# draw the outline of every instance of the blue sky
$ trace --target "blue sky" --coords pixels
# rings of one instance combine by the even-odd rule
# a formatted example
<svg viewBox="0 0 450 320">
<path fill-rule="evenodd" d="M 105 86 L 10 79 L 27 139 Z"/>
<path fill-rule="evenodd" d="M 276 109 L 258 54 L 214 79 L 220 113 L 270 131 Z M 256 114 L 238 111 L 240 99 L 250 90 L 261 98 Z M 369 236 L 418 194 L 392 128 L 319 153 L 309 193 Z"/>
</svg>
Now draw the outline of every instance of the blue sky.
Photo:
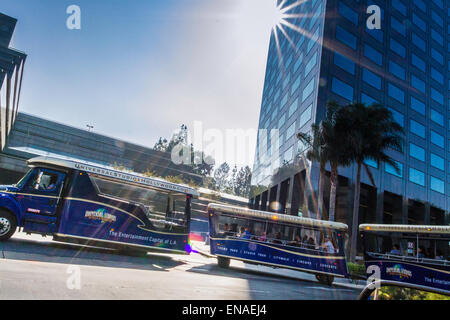
<svg viewBox="0 0 450 320">
<path fill-rule="evenodd" d="M 205 129 L 216 128 L 221 130 L 239 128 L 244 129 L 257 128 L 270 31 L 272 0 L 41 0 L 1 0 L 0 11 L 19 20 L 11 46 L 29 54 L 26 66 L 20 106 L 21 111 L 82 128 L 91 123 L 95 131 L 147 146 L 153 146 L 159 136 L 170 137 L 173 130 L 183 123 L 191 127 L 194 120 L 202 121 Z M 66 29 L 66 8 L 73 4 L 81 6 L 82 30 Z"/>
</svg>

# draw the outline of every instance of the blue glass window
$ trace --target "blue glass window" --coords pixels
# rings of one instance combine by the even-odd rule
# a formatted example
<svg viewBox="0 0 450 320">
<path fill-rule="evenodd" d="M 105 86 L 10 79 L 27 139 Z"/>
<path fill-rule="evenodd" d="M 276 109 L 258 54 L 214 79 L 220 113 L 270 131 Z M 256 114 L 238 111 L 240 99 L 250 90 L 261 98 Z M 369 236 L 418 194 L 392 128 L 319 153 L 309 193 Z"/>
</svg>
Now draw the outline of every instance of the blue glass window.
<svg viewBox="0 0 450 320">
<path fill-rule="evenodd" d="M 283 89 L 286 87 L 290 80 L 290 73 L 288 73 L 283 81 L 282 86 Z"/>
<path fill-rule="evenodd" d="M 430 158 L 431 166 L 432 166 L 438 169 L 443 170 L 444 170 L 445 162 L 443 158 L 433 153 L 431 153 Z"/>
<path fill-rule="evenodd" d="M 363 163 L 367 164 L 367 165 L 372 167 L 378 169 L 378 165 L 377 161 L 375 161 L 372 159 L 367 159 L 363 161 L 365 162 Z"/>
<path fill-rule="evenodd" d="M 341 1 L 340 1 L 338 6 L 338 10 L 341 15 L 345 18 L 351 22 L 355 25 L 359 24 L 358 23 L 358 15 L 356 12 L 346 5 Z"/>
<path fill-rule="evenodd" d="M 382 29 L 367 29 L 367 28 L 365 29 L 368 34 L 378 41 L 382 43 L 384 38 L 384 34 Z"/>
<path fill-rule="evenodd" d="M 420 49 L 425 52 L 426 52 L 426 41 L 420 37 L 420 36 L 413 32 L 412 35 L 412 43 Z"/>
<path fill-rule="evenodd" d="M 334 57 L 334 63 L 341 68 L 346 71 L 352 74 L 356 73 L 355 72 L 355 65 L 353 61 L 345 57 L 337 52 L 335 52 Z"/>
<path fill-rule="evenodd" d="M 312 48 L 318 41 L 319 40 L 320 26 L 319 26 L 314 33 L 310 40 L 309 40 L 306 52 L 307 55 Z"/>
<path fill-rule="evenodd" d="M 442 17 L 433 10 L 432 9 L 431 16 L 432 21 L 436 22 L 439 26 L 443 27 L 443 21 Z"/>
<path fill-rule="evenodd" d="M 433 48 L 431 48 L 431 54 L 432 58 L 442 65 L 443 65 L 444 62 L 443 55 L 439 52 Z"/>
<path fill-rule="evenodd" d="M 378 104 L 379 104 L 379 101 L 378 101 L 374 98 L 364 93 L 362 93 L 361 98 L 361 102 L 367 104 L 365 105 L 370 105 L 375 103 Z"/>
<path fill-rule="evenodd" d="M 415 14 L 413 12 L 412 21 L 412 22 L 422 30 L 422 31 L 427 32 L 426 22 L 420 18 Z"/>
<path fill-rule="evenodd" d="M 395 30 L 404 36 L 406 36 L 406 29 L 405 25 L 398 20 L 394 17 L 392 15 L 391 20 L 391 26 L 393 30 Z"/>
<path fill-rule="evenodd" d="M 285 137 L 286 141 L 294 135 L 295 131 L 295 129 L 296 123 L 294 123 L 296 122 L 292 123 L 286 131 L 286 133 Z"/>
<path fill-rule="evenodd" d="M 392 0 L 392 6 L 396 9 L 402 14 L 405 16 L 407 15 L 406 6 L 399 0 Z"/>
<path fill-rule="evenodd" d="M 338 95 L 350 101 L 353 101 L 353 97 L 354 91 L 352 87 L 336 78 L 332 78 L 332 91 Z"/>
<path fill-rule="evenodd" d="M 286 93 L 280 103 L 280 107 L 283 108 L 284 108 L 285 104 L 286 105 L 288 98 L 288 94 Z"/>
<path fill-rule="evenodd" d="M 435 109 L 431 109 L 431 113 L 430 116 L 431 120 L 438 124 L 442 126 L 444 126 L 444 118 L 443 114 L 442 114 L 436 110 Z"/>
<path fill-rule="evenodd" d="M 308 84 L 306 86 L 303 91 L 302 99 L 302 103 L 303 102 L 313 93 L 315 85 L 315 78 L 312 78 Z"/>
<path fill-rule="evenodd" d="M 284 113 L 279 119 L 278 124 L 278 128 L 281 129 L 281 128 L 284 124 L 286 120 L 286 113 Z"/>
<path fill-rule="evenodd" d="M 378 51 L 370 46 L 366 44 L 364 46 L 364 54 L 367 58 L 371 60 L 377 64 L 381 66 L 383 63 L 383 55 Z"/>
<path fill-rule="evenodd" d="M 423 138 L 425 138 L 425 126 L 413 120 L 410 120 L 410 131 L 415 134 Z"/>
<path fill-rule="evenodd" d="M 425 104 L 421 101 L 413 97 L 411 97 L 411 108 L 417 112 L 423 115 L 425 115 L 426 109 Z"/>
<path fill-rule="evenodd" d="M 430 181 L 430 186 L 431 190 L 444 194 L 445 194 L 445 182 L 440 179 L 431 176 Z"/>
<path fill-rule="evenodd" d="M 412 143 L 410 143 L 410 156 L 416 159 L 421 161 L 425 161 L 425 150 L 422 148 Z"/>
<path fill-rule="evenodd" d="M 404 127 L 404 115 L 401 113 L 397 111 L 392 108 L 388 107 L 388 108 L 391 112 L 394 119 L 400 126 Z"/>
<path fill-rule="evenodd" d="M 379 90 L 381 89 L 381 77 L 378 76 L 372 72 L 367 69 L 363 68 L 363 76 L 362 74 L 363 81 L 376 88 Z"/>
<path fill-rule="evenodd" d="M 436 5 L 442 9 L 443 7 L 443 1 L 441 0 L 432 0 Z"/>
<path fill-rule="evenodd" d="M 444 78 L 443 74 L 434 68 L 432 66 L 431 71 L 431 75 L 433 79 L 443 85 L 444 83 Z"/>
<path fill-rule="evenodd" d="M 296 81 L 292 84 L 290 92 L 291 95 L 293 95 L 293 94 L 299 87 L 301 83 L 301 75 L 300 73 L 297 77 Z"/>
<path fill-rule="evenodd" d="M 290 106 L 288 113 L 288 117 L 289 119 L 296 110 L 297 110 L 298 106 L 298 97 Z"/>
<path fill-rule="evenodd" d="M 424 72 L 426 72 L 426 66 L 425 61 L 420 58 L 414 54 L 412 54 L 411 58 L 412 66 L 414 66 Z"/>
<path fill-rule="evenodd" d="M 431 142 L 436 145 L 442 148 L 444 148 L 444 137 L 436 132 L 432 130 L 431 131 Z"/>
<path fill-rule="evenodd" d="M 302 53 L 299 57 L 298 56 L 295 64 L 294 67 L 294 73 L 296 72 L 301 65 L 303 61 L 303 54 Z"/>
<path fill-rule="evenodd" d="M 426 5 L 424 1 L 420 0 L 415 0 L 413 1 L 415 5 L 416 6 L 421 10 L 426 13 Z"/>
<path fill-rule="evenodd" d="M 352 34 L 341 27 L 339 26 L 337 26 L 336 31 L 336 39 L 354 49 L 356 49 L 357 37 Z"/>
<path fill-rule="evenodd" d="M 399 172 L 397 172 L 393 166 L 387 163 L 385 163 L 385 171 L 388 173 L 401 178 L 403 177 L 403 164 L 399 162 L 395 161 L 399 168 Z"/>
<path fill-rule="evenodd" d="M 422 186 L 425 186 L 425 174 L 422 172 L 413 168 L 410 168 L 409 171 L 409 180 L 412 182 Z"/>
<path fill-rule="evenodd" d="M 304 77 L 306 78 L 309 74 L 312 69 L 313 69 L 317 62 L 317 51 L 310 59 L 308 63 L 306 64 L 305 69 L 305 73 Z"/>
<path fill-rule="evenodd" d="M 442 106 L 444 103 L 444 98 L 442 94 L 438 91 L 435 88 L 431 87 L 431 96 L 433 100 L 441 104 Z"/>
<path fill-rule="evenodd" d="M 299 129 L 300 128 L 301 128 L 311 119 L 312 115 L 312 104 L 310 104 L 303 112 L 300 117 Z"/>
<path fill-rule="evenodd" d="M 434 40 L 442 46 L 443 46 L 443 38 L 440 34 L 439 32 L 432 28 L 431 33 L 432 39 Z"/>
<path fill-rule="evenodd" d="M 393 85 L 389 83 L 388 88 L 388 95 L 398 101 L 402 103 L 404 103 L 404 91 Z"/>
<path fill-rule="evenodd" d="M 404 57 L 405 57 L 406 53 L 406 51 L 405 47 L 398 42 L 392 38 L 390 38 L 390 49 L 394 52 L 398 54 L 399 56 Z"/>
<path fill-rule="evenodd" d="M 411 75 L 411 83 L 412 87 L 416 89 L 422 91 L 420 92 L 425 93 L 426 87 L 425 82 L 416 77 L 417 76 Z"/>
<path fill-rule="evenodd" d="M 397 77 L 403 80 L 405 80 L 405 76 L 406 72 L 404 68 L 392 61 L 389 61 L 389 72 L 393 74 Z"/>
</svg>

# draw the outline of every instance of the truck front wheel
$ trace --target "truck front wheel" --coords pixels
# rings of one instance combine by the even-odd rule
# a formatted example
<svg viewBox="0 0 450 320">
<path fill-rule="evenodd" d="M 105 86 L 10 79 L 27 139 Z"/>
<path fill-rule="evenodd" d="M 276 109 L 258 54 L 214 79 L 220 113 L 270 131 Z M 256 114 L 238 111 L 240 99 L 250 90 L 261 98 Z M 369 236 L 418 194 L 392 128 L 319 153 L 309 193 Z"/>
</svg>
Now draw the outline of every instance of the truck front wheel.
<svg viewBox="0 0 450 320">
<path fill-rule="evenodd" d="M 0 210 L 0 241 L 5 241 L 7 240 L 15 233 L 17 225 L 16 218 L 10 213 L 6 211 Z"/>
</svg>

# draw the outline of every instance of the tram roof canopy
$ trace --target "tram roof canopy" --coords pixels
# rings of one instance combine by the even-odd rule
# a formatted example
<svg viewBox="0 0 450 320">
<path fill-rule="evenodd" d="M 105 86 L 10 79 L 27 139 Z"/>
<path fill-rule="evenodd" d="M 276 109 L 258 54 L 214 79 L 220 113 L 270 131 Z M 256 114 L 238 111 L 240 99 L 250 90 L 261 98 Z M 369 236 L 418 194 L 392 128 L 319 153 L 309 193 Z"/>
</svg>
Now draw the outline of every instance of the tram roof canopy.
<svg viewBox="0 0 450 320">
<path fill-rule="evenodd" d="M 216 210 L 221 212 L 262 219 L 277 222 L 282 222 L 313 227 L 331 229 L 346 231 L 348 230 L 348 226 L 342 223 L 308 218 L 287 215 L 270 212 L 260 211 L 241 207 L 231 206 L 213 203 L 208 204 L 208 209 Z"/>
<path fill-rule="evenodd" d="M 76 159 L 64 159 L 42 156 L 40 157 L 33 158 L 27 161 L 28 165 L 32 167 L 40 166 L 59 167 L 79 170 L 101 176 L 107 177 L 114 180 L 141 185 L 144 187 L 152 187 L 187 194 L 197 198 L 199 194 L 197 190 L 185 185 L 175 184 L 159 178 L 145 176 L 141 174 L 129 171 L 118 170 L 111 167 Z"/>
<path fill-rule="evenodd" d="M 434 225 L 413 225 L 375 224 L 362 224 L 358 227 L 360 231 L 371 232 L 385 232 L 408 233 L 433 234 L 450 234 L 450 226 Z"/>
</svg>

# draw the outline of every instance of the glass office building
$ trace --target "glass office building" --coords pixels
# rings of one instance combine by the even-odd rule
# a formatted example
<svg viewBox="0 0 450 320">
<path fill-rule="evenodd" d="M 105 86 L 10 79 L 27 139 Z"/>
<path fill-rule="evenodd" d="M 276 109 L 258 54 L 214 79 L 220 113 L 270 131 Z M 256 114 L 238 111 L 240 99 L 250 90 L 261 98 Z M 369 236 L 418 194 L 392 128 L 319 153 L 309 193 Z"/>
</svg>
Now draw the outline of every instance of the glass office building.
<svg viewBox="0 0 450 320">
<path fill-rule="evenodd" d="M 377 184 L 373 186 L 364 172 L 361 187 L 360 222 L 374 223 L 449 224 L 449 172 L 450 168 L 449 139 L 450 122 L 449 101 L 450 2 L 445 0 L 309 0 L 305 1 L 285 1 L 282 6 L 289 9 L 286 13 L 285 22 L 275 29 L 271 36 L 259 122 L 260 133 L 258 137 L 252 184 L 257 188 L 250 205 L 257 209 L 278 211 L 293 215 L 313 216 L 317 211 L 318 165 L 302 158 L 305 148 L 296 137 L 298 132 L 310 132 L 312 123 L 318 123 L 324 117 L 327 102 L 334 100 L 342 104 L 358 101 L 369 103 L 377 102 L 391 109 L 395 119 L 405 130 L 404 152 L 390 150 L 389 154 L 400 165 L 400 174 L 384 163 L 368 162 Z M 339 169 L 339 187 L 337 193 L 336 220 L 352 225 L 352 205 L 356 167 Z M 381 29 L 369 29 L 367 8 L 374 4 L 380 8 Z M 325 187 L 325 210 L 328 206 L 329 187 Z"/>
<path fill-rule="evenodd" d="M 17 20 L 13 18 L 0 13 L 0 151 L 4 148 L 8 134 L 9 134 L 17 116 L 23 75 L 24 66 L 26 58 L 26 54 L 15 49 L 9 47 L 13 35 Z"/>
</svg>

